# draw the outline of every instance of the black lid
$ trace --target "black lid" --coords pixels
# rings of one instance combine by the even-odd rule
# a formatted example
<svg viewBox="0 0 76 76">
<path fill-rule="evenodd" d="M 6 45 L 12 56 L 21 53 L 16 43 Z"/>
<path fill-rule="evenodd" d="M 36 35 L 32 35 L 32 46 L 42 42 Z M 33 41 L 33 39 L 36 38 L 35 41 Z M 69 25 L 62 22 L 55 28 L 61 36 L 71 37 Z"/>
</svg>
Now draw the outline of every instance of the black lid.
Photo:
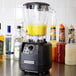
<svg viewBox="0 0 76 76">
<path fill-rule="evenodd" d="M 41 2 L 31 2 L 23 4 L 23 6 L 34 5 L 42 5 L 51 6 L 47 3 Z"/>
<path fill-rule="evenodd" d="M 47 12 L 48 10 L 48 6 L 51 6 L 47 3 L 41 2 L 31 2 L 23 4 L 24 7 L 25 5 L 27 9 L 34 9 L 36 4 L 39 10 L 40 8 L 41 10 L 42 6 L 46 6 L 45 10 L 46 9 Z"/>
<path fill-rule="evenodd" d="M 17 29 L 21 29 L 21 26 L 17 26 Z"/>
</svg>

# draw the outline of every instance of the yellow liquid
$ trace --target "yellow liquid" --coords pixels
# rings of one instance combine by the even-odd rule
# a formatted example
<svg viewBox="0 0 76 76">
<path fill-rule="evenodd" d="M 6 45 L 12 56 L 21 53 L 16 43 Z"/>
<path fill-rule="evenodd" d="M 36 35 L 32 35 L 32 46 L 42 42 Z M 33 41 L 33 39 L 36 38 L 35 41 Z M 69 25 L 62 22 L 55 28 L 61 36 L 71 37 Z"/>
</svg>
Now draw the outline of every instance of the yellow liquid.
<svg viewBox="0 0 76 76">
<path fill-rule="evenodd" d="M 3 43 L 2 47 L 0 47 L 1 48 L 3 49 L 1 50 L 0 51 L 2 51 L 3 53 L 1 56 L 0 54 L 0 60 L 4 60 L 4 41 L 4 36 L 0 36 L 0 42 L 2 42 Z"/>
<path fill-rule="evenodd" d="M 55 40 L 49 42 L 52 44 L 52 61 L 55 61 L 56 57 L 56 47 L 57 41 Z"/>
<path fill-rule="evenodd" d="M 41 25 L 37 26 L 39 25 L 34 26 L 32 25 L 27 25 L 26 28 L 26 33 L 29 35 L 46 35 L 47 27 L 47 25 L 39 26 Z"/>
</svg>

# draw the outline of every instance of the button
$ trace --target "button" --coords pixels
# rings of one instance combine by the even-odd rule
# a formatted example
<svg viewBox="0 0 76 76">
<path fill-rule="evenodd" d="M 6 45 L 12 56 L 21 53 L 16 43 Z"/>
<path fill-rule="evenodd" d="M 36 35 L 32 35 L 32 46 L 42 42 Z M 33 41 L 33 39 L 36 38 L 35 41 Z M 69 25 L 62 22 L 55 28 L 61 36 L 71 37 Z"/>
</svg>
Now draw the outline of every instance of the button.
<svg viewBox="0 0 76 76">
<path fill-rule="evenodd" d="M 33 46 L 29 46 L 28 48 L 31 52 L 33 50 Z"/>
</svg>

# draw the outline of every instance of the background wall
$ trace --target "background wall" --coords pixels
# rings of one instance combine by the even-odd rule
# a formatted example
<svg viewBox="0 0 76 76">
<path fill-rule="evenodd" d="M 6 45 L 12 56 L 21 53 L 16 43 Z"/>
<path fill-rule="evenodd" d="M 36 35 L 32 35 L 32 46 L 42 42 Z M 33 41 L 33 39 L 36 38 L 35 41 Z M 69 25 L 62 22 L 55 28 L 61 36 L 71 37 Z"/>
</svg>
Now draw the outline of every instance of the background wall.
<svg viewBox="0 0 76 76">
<path fill-rule="evenodd" d="M 23 3 L 30 1 L 39 1 L 39 0 L 0 0 L 0 21 L 2 24 L 3 29 L 2 27 L 3 32 L 6 31 L 7 24 L 8 26 L 9 24 L 12 25 L 13 31 L 12 31 L 13 33 L 15 29 L 14 29 L 18 23 L 22 22 L 23 18 L 22 19 L 22 14 L 21 10 L 23 10 L 21 8 Z M 56 19 L 57 31 L 58 29 L 58 25 L 62 23 L 66 26 L 68 26 L 72 24 L 76 27 L 76 3 L 75 5 L 76 1 L 76 0 L 41 0 L 40 1 L 44 1 L 50 3 L 51 7 L 56 10 Z M 6 33 L 7 32 L 3 33 L 6 34 Z M 58 34 L 58 31 L 57 32 Z"/>
<path fill-rule="evenodd" d="M 15 0 L 0 0 L 0 21 L 2 25 L 2 33 L 4 33 L 4 36 L 7 32 L 7 25 L 12 25 L 13 32 L 12 30 L 13 33 L 14 31 L 14 27 L 16 19 L 16 13 L 15 15 L 16 9 L 16 4 Z"/>
<path fill-rule="evenodd" d="M 61 23 L 65 25 L 66 27 L 66 35 L 67 33 L 67 26 L 68 28 L 71 24 L 74 25 L 74 26 L 76 30 L 76 3 L 75 5 L 76 1 L 76 0 L 56 0 L 56 9 L 55 7 L 56 11 L 57 21 L 57 25 L 61 24 Z M 67 34 L 66 37 L 67 39 Z"/>
</svg>

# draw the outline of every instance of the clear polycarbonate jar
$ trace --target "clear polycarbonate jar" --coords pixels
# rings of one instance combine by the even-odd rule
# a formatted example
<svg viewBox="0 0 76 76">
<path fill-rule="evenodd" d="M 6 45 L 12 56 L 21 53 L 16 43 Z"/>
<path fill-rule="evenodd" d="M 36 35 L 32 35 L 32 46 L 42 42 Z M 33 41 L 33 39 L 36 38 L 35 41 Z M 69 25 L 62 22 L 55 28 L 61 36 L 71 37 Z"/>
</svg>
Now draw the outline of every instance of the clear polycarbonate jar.
<svg viewBox="0 0 76 76">
<path fill-rule="evenodd" d="M 46 40 L 47 28 L 48 24 L 49 12 L 50 14 L 49 9 L 50 11 L 49 6 L 49 4 L 40 2 L 29 2 L 31 3 L 26 3 L 23 5 L 24 7 L 23 11 L 24 9 L 24 17 L 25 21 L 24 19 L 25 23 L 25 26 L 26 30 L 27 40 L 30 40 L 35 42 L 39 41 L 43 41 Z"/>
</svg>

